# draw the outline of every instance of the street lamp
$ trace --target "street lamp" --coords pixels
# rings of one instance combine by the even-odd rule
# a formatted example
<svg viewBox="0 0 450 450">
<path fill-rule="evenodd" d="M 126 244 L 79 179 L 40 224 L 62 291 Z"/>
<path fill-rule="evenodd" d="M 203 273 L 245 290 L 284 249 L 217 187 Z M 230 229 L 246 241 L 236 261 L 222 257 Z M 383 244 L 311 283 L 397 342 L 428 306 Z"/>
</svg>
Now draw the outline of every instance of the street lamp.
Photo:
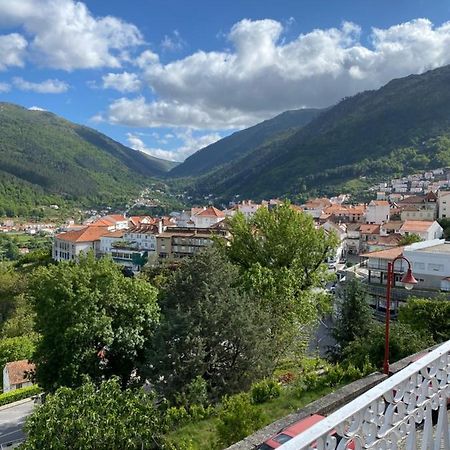
<svg viewBox="0 0 450 450">
<path fill-rule="evenodd" d="M 400 255 L 401 256 L 396 257 L 393 261 L 388 263 L 387 285 L 386 292 L 386 312 L 385 335 L 385 351 L 383 369 L 384 374 L 389 375 L 389 343 L 390 321 L 390 309 L 391 293 L 391 289 L 394 283 L 394 266 L 396 261 L 401 260 L 406 261 L 408 265 L 408 269 L 401 281 L 404 285 L 405 289 L 410 290 L 415 286 L 418 282 L 414 277 L 412 273 L 410 261 L 406 258 Z"/>
</svg>

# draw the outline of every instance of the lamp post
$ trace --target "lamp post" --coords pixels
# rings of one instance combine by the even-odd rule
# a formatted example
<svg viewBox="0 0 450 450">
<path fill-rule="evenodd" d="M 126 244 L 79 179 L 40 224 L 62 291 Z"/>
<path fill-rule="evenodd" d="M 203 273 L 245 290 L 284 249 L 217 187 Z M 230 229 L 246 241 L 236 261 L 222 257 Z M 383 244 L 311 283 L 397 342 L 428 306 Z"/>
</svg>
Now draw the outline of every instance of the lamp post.
<svg viewBox="0 0 450 450">
<path fill-rule="evenodd" d="M 397 256 L 393 261 L 388 263 L 388 274 L 387 278 L 386 299 L 386 312 L 385 335 L 385 351 L 383 369 L 384 374 L 389 375 L 389 344 L 390 322 L 390 314 L 391 292 L 392 287 L 394 283 L 394 266 L 396 261 L 401 260 L 406 261 L 408 265 L 408 269 L 401 281 L 405 285 L 405 289 L 410 290 L 415 286 L 418 282 L 414 277 L 412 273 L 410 261 L 406 258 L 402 256 Z"/>
</svg>

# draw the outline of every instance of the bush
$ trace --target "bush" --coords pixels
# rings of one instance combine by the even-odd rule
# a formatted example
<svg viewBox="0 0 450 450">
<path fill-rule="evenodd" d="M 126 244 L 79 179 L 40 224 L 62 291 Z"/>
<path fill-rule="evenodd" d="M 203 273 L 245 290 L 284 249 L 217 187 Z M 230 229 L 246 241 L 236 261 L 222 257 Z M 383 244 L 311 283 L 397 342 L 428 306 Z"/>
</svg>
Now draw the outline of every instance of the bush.
<svg viewBox="0 0 450 450">
<path fill-rule="evenodd" d="M 185 407 L 181 406 L 182 407 L 172 407 L 168 408 L 166 412 L 164 417 L 164 421 L 168 428 L 174 429 L 189 422 L 191 418 Z"/>
<path fill-rule="evenodd" d="M 40 387 L 36 385 L 30 386 L 4 393 L 0 395 L 0 406 L 4 405 L 36 395 L 40 393 L 41 391 Z"/>
<path fill-rule="evenodd" d="M 281 393 L 281 384 L 273 380 L 264 380 L 259 382 L 252 385 L 250 394 L 253 403 L 258 404 L 263 403 L 271 399 L 279 397 Z"/>
<path fill-rule="evenodd" d="M 219 441 L 222 446 L 226 447 L 236 442 L 253 433 L 263 425 L 264 419 L 262 412 L 253 405 L 248 394 L 239 394 L 233 396 L 224 398 L 222 408 L 219 413 L 216 429 Z"/>
</svg>

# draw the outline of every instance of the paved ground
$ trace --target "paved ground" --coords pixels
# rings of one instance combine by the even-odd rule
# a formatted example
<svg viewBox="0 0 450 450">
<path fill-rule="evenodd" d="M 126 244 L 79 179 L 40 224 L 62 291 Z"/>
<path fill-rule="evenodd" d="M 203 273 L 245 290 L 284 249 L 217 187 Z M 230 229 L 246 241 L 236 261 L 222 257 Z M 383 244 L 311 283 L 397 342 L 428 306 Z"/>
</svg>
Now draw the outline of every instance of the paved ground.
<svg viewBox="0 0 450 450">
<path fill-rule="evenodd" d="M 25 438 L 22 429 L 27 416 L 31 413 L 34 406 L 34 400 L 30 400 L 19 405 L 0 410 L 0 449 L 9 448 L 4 445 L 14 441 Z"/>
</svg>

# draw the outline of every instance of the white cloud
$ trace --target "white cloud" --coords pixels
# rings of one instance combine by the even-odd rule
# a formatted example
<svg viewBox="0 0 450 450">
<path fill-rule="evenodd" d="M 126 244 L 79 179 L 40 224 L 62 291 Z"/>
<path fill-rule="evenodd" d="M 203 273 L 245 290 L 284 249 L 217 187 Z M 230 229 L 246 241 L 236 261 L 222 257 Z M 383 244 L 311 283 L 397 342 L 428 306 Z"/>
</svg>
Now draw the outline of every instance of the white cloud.
<svg viewBox="0 0 450 450">
<path fill-rule="evenodd" d="M 2 93 L 9 92 L 11 88 L 10 84 L 2 82 L 0 82 L 0 93 Z"/>
<path fill-rule="evenodd" d="M 17 66 L 22 67 L 24 64 L 24 58 L 27 45 L 27 41 L 20 34 L 16 33 L 5 35 L 0 35 L 0 71 L 6 69 L 10 66 Z"/>
<path fill-rule="evenodd" d="M 104 88 L 112 88 L 124 93 L 127 92 L 135 92 L 141 89 L 141 82 L 136 74 L 127 72 L 121 73 L 108 73 L 102 77 L 103 85 Z"/>
<path fill-rule="evenodd" d="M 27 81 L 20 77 L 14 77 L 13 82 L 14 86 L 19 89 L 25 91 L 30 91 L 38 93 L 46 94 L 48 93 L 53 94 L 57 94 L 66 92 L 69 88 L 68 84 L 62 81 L 55 79 L 49 79 L 39 83 Z"/>
<path fill-rule="evenodd" d="M 170 35 L 165 35 L 161 43 L 161 47 L 163 51 L 179 51 L 185 47 L 186 43 L 182 38 L 178 30 L 174 30 L 172 34 Z"/>
<path fill-rule="evenodd" d="M 141 97 L 133 99 L 120 98 L 111 104 L 106 116 L 109 121 L 134 126 L 171 126 L 219 129 L 244 127 L 288 109 L 307 107 L 324 107 L 363 90 L 377 88 L 394 78 L 422 72 L 450 63 L 450 21 L 436 27 L 428 19 L 419 19 L 385 29 L 372 29 L 367 45 L 358 25 L 346 22 L 339 28 L 317 29 L 289 41 L 281 40 L 286 27 L 274 20 L 246 20 L 235 23 L 227 37 L 233 46 L 231 50 L 206 52 L 198 51 L 184 58 L 163 64 L 154 57 L 146 66 L 141 60 L 144 81 L 153 91 L 156 98 L 148 100 Z"/>
<path fill-rule="evenodd" d="M 125 22 L 117 18 L 109 16 L 97 18 L 92 16 L 84 3 L 71 0 L 0 0 L 0 26 L 15 27 L 21 28 L 30 39 L 28 47 L 29 58 L 40 65 L 57 69 L 69 70 L 104 67 L 120 67 L 122 55 L 126 55 L 126 49 L 143 43 L 142 35 L 136 26 Z M 16 48 L 20 48 L 19 42 Z M 24 39 L 22 35 L 22 46 Z"/>
<path fill-rule="evenodd" d="M 194 136 L 193 131 L 190 129 L 178 132 L 176 136 L 182 142 L 181 145 L 176 148 L 171 149 L 153 148 L 147 146 L 136 134 L 130 133 L 127 134 L 127 140 L 131 148 L 144 152 L 152 156 L 173 161 L 182 161 L 198 150 L 219 140 L 222 136 L 217 133 L 204 134 L 199 136 Z"/>
<path fill-rule="evenodd" d="M 33 111 L 39 111 L 43 112 L 47 111 L 46 109 L 36 106 L 32 106 L 28 108 L 28 110 Z"/>
</svg>

